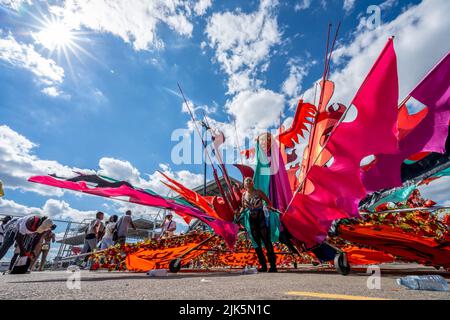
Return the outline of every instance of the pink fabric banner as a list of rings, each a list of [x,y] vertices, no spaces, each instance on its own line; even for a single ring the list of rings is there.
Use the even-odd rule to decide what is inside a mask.
[[[126,185],[114,188],[107,187],[99,188],[96,187],[92,188],[82,181],[76,182],[61,180],[48,176],[36,176],[31,178],[27,181],[80,192],[139,204],[147,206],[163,208],[175,211],[177,213],[185,214],[198,219],[210,226],[216,233],[222,237],[230,248],[234,247],[236,241],[238,228],[236,224],[214,218],[193,207],[183,205],[156,195],[153,195],[141,190],[132,188]]]
[[[364,184],[368,192],[376,191],[383,188],[388,188],[397,187],[402,185],[401,174],[401,166],[404,160],[413,155],[423,151],[444,153],[445,149],[445,143],[448,133],[448,128],[450,117],[450,52],[425,78],[412,92],[411,96],[427,106],[428,111],[424,119],[405,137],[400,142],[400,150],[396,153],[392,155],[384,154],[378,154],[376,163],[374,167],[363,175]]]
[[[398,92],[397,62],[392,39],[390,39],[369,73],[354,99],[353,104],[357,110],[356,118],[350,122],[343,122],[336,128],[329,141],[328,148],[334,158],[333,164],[329,168],[315,166],[309,171],[308,178],[315,189],[309,194],[296,194],[289,210],[283,215],[282,220],[290,233],[309,247],[318,244],[326,238],[329,228],[334,220],[359,216],[358,203],[366,194],[361,178],[360,163],[364,157],[382,152],[394,153],[398,150],[397,139],[397,114]]]

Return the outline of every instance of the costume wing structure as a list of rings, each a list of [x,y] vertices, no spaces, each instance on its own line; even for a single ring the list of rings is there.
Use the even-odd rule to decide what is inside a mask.
[[[357,110],[357,117],[352,122],[343,122],[336,127],[328,142],[326,148],[333,158],[333,163],[328,167],[313,165],[308,171],[307,182],[313,187],[295,194],[291,205],[282,217],[282,221],[292,235],[299,240],[305,243],[308,247],[312,247],[323,242],[333,221],[344,218],[359,217],[358,208],[359,201],[366,195],[360,172],[360,162],[367,156],[381,152],[394,153],[398,150],[397,141],[397,118],[398,86],[397,63],[392,39],[390,39],[355,96],[352,104]],[[310,150],[315,149],[317,145],[309,145]]]
[[[228,246],[233,247],[236,240],[238,226],[234,224],[211,216],[195,207],[179,203],[172,199],[168,199],[140,188],[136,188],[127,182],[123,181],[116,181],[111,184],[104,184],[108,181],[101,177],[87,176],[86,181],[82,175],[69,179],[60,179],[50,176],[39,176],[31,177],[28,181],[41,184],[70,190],[98,196],[106,197],[112,199],[119,200],[142,205],[167,209],[172,210],[176,213],[198,219],[210,226],[214,231],[224,239]]]

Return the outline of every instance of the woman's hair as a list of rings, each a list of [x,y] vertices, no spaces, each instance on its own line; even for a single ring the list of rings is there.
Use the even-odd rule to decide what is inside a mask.
[[[118,216],[117,215],[113,215],[110,217],[110,221],[113,222],[117,222],[118,218]]]

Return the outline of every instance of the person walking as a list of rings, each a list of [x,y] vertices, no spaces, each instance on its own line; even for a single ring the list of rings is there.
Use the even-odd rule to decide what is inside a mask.
[[[113,237],[116,227],[118,219],[118,215],[112,215],[109,220],[109,221],[106,222],[105,230],[105,234],[102,239],[100,246],[100,249],[103,250],[108,248],[114,245]]]
[[[89,223],[85,234],[84,245],[82,250],[79,254],[84,254],[92,252],[97,248],[98,241],[101,240],[102,235],[104,230],[104,226],[102,221],[104,218],[104,213],[100,211],[96,213],[96,218]],[[82,267],[86,267],[87,263],[89,259],[89,255],[86,255],[83,260]],[[78,264],[80,258],[76,258],[75,264]]]
[[[130,226],[135,230],[136,230],[136,226],[134,224],[131,216],[132,214],[131,210],[127,210],[125,215],[119,218],[116,228],[117,238],[116,244],[125,244],[129,226]]]

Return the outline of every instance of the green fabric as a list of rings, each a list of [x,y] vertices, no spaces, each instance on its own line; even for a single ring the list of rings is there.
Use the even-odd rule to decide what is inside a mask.
[[[255,189],[259,189],[263,191],[269,197],[270,175],[270,167],[269,162],[265,154],[263,154],[260,150],[259,142],[257,142],[256,147],[256,166],[253,179],[254,181],[254,185]]]
[[[401,188],[384,198],[383,198],[371,206],[369,209],[371,211],[375,210],[376,207],[384,203],[391,202],[395,202],[393,203],[406,201],[414,190],[415,190],[417,186],[415,185],[411,185],[411,186],[403,188]]]
[[[260,152],[259,142],[257,142],[256,147],[256,166],[253,179],[254,181],[254,188],[263,191],[269,197],[270,179],[270,165],[268,160],[264,152]],[[279,230],[280,222],[279,213],[274,211],[270,211],[269,218],[269,224],[270,236],[271,242],[279,242]],[[258,247],[252,235],[250,225],[250,212],[247,208],[241,215],[241,220],[242,224],[246,229],[251,241],[254,248]],[[263,247],[265,245],[262,243]]]
[[[269,217],[269,221],[270,239],[272,243],[280,241],[279,240],[279,230],[280,222],[279,213],[274,211],[268,211],[270,212]],[[242,224],[245,228],[254,248],[257,248],[258,246],[253,237],[251,232],[250,223],[250,212],[247,208],[242,214],[240,219]],[[262,246],[264,246],[263,240],[262,242]]]

